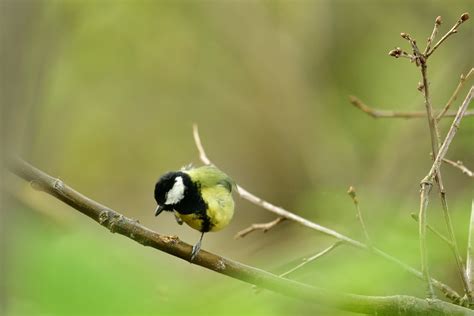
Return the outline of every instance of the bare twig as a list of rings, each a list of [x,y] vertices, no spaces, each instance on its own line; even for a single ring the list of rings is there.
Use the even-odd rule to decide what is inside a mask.
[[[472,69],[465,75],[461,74],[459,83],[458,84],[455,90],[445,106],[444,107],[442,111],[436,116],[436,120],[439,121],[444,117],[452,104],[457,98],[458,95],[465,82],[467,82],[473,73],[474,72],[474,68],[470,68]],[[468,113],[466,112],[465,116]]]
[[[425,61],[423,60],[425,59],[419,58],[423,56],[422,55],[417,45],[416,40],[411,37],[408,33],[403,33],[403,32],[399,35],[401,35],[401,37],[407,40],[412,48],[414,58],[417,66],[421,65],[419,64]]]
[[[207,156],[201,141],[197,124],[193,124],[193,137],[197,148],[199,153],[199,157],[202,162],[206,165],[212,165],[211,161],[210,160]],[[238,187],[238,191],[240,194],[240,187]]]
[[[206,251],[201,250],[192,263],[203,267],[218,273],[286,295],[301,299],[308,303],[322,304],[353,312],[386,315],[392,314],[403,315],[427,315],[431,313],[441,315],[470,315],[472,311],[465,308],[441,301],[428,302],[414,297],[400,295],[384,297],[365,296],[341,293],[335,293],[319,288],[287,279],[281,278],[268,272],[221,257]],[[61,181],[52,177],[21,160],[10,161],[10,169],[17,175],[27,181],[34,181],[42,187],[43,191],[62,201],[111,231],[127,237],[145,246],[151,247],[187,261],[190,261],[192,246],[179,240],[177,236],[166,236],[157,233],[113,210],[79,193]]]
[[[426,58],[430,57],[439,46],[450,36],[456,33],[457,33],[457,28],[463,23],[467,20],[469,19],[469,15],[467,12],[462,14],[458,20],[450,30],[433,46],[432,50],[426,53]]]
[[[441,163],[443,160],[453,139],[456,134],[458,129],[459,129],[460,123],[469,104],[474,96],[474,86],[472,86],[469,91],[460,107],[459,108],[451,126],[443,142],[428,174],[423,181],[426,182],[432,181],[440,167]]]
[[[466,270],[466,275],[467,279],[471,285],[471,287],[474,287],[474,278],[473,280],[474,272],[474,198],[472,201],[470,222],[468,234],[468,245],[467,249]]]
[[[436,35],[438,31],[439,27],[442,23],[442,21],[441,16],[438,16],[435,20],[433,30],[429,38],[428,37],[427,45],[423,53],[425,56],[429,50],[430,50],[432,42],[433,42]]]
[[[423,183],[421,188],[420,201],[420,208],[418,217],[419,229],[420,250],[421,256],[421,267],[424,278],[427,283],[427,288],[429,297],[434,297],[433,284],[432,286],[431,278],[429,272],[428,258],[427,254],[426,237],[426,213],[429,201],[429,194],[432,187],[432,182],[428,183]]]
[[[372,243],[369,236],[368,232],[363,219],[361,211],[360,212],[359,202],[357,198],[356,192],[354,187],[350,186],[347,193],[351,198],[355,206],[356,210],[356,215],[360,223],[360,224],[365,236],[366,242],[369,245],[373,244]]]
[[[354,106],[370,116],[374,118],[401,118],[408,119],[419,118],[423,118],[427,116],[426,111],[399,111],[383,110],[372,108],[365,104],[361,100],[354,96],[349,96],[350,102]],[[449,111],[439,118],[452,117],[456,117],[456,111]],[[474,116],[474,111],[466,111],[465,116]],[[441,112],[437,114],[438,117]]]
[[[283,217],[279,217],[274,220],[266,223],[255,223],[248,227],[238,232],[234,237],[234,239],[240,239],[257,230],[262,230],[265,234],[266,232],[285,220],[287,219]]]
[[[438,152],[440,138],[437,123],[433,115],[433,109],[430,101],[429,86],[427,75],[427,66],[425,56],[421,54],[416,44],[415,40],[405,33],[402,33],[402,37],[408,40],[413,48],[413,51],[417,62],[417,66],[421,66],[422,83],[419,91],[423,91],[425,108],[429,127],[432,151],[433,156],[436,156]],[[426,222],[427,216],[426,214],[429,201],[429,196],[432,186],[432,182],[426,182],[421,185],[419,216],[419,235],[420,245],[421,265],[421,269],[427,283],[428,296],[431,298],[435,297],[432,285],[431,278],[429,272],[428,258],[426,240]],[[438,184],[441,177],[439,172],[436,179]]]
[[[453,246],[452,249],[455,256],[459,272],[463,280],[464,289],[471,303],[472,295],[469,284],[465,281],[464,271],[455,239],[447,203],[446,196],[440,170],[434,163],[435,168],[431,178],[429,181],[422,180],[421,186],[419,220],[420,248],[422,271],[427,282],[428,293],[430,297],[434,296],[432,288],[428,265],[426,239],[426,213],[429,201],[429,196],[432,186],[432,180],[435,180],[439,190],[443,208],[443,212]],[[458,22],[433,48],[429,53],[429,47],[437,31],[438,26],[441,24],[441,19],[437,17],[433,32],[429,39],[425,53],[420,53],[415,40],[408,33],[401,33],[402,38],[408,40],[412,48],[416,63],[421,69],[422,82],[419,86],[419,90],[423,91],[425,108],[428,121],[433,157],[437,157],[440,144],[440,135],[438,125],[438,120],[435,118],[432,105],[430,100],[429,85],[427,73],[427,60],[430,54],[449,36],[456,31],[456,28],[468,18],[468,14],[463,14]]]
[[[461,279],[463,283],[464,289],[470,303],[472,303],[473,294],[471,284],[468,282],[463,262],[457,244],[455,235],[447,205],[444,191],[441,180],[438,176],[440,173],[439,169],[442,162],[454,137],[455,136],[465,112],[473,97],[474,91],[474,85],[469,91],[466,97],[461,105],[444,141],[443,142],[428,174],[421,182],[422,190],[421,196],[422,206],[420,209],[420,224],[422,219],[422,208],[425,202],[423,201],[428,195],[432,185],[432,181],[438,177],[438,183],[440,188],[442,207],[443,205],[443,212],[447,226],[448,231],[452,244],[451,248],[453,252]]]
[[[333,244],[325,249],[317,253],[309,258],[305,258],[301,263],[289,270],[279,275],[280,277],[284,277],[293,272],[299,269],[307,264],[316,260],[322,257],[330,252],[340,245],[341,245],[341,241],[338,241]]]
[[[240,186],[237,186],[239,195],[244,199],[273,213],[298,223],[308,228],[313,229],[326,235],[330,236],[351,246],[360,249],[366,250],[395,264],[418,278],[423,280],[424,278],[423,274],[419,271],[402,262],[396,258],[375,247],[370,247],[365,244],[337,232],[333,230],[315,223],[282,208],[274,205],[252,194]],[[461,298],[457,292],[445,284],[433,278],[432,281],[434,286],[440,290],[444,295],[455,303],[459,303]],[[205,164],[212,164],[205,151],[200,139],[197,125],[193,125],[193,134],[197,149],[198,149],[201,161]]]
[[[436,157],[432,170],[430,170],[431,177],[426,182],[427,178],[423,179],[421,183],[420,205],[419,224],[422,270],[425,269],[425,276],[428,284],[428,288],[430,296],[434,294],[431,287],[427,263],[428,265],[425,236],[421,236],[426,232],[426,215],[426,209],[428,205],[429,198],[433,177],[436,182],[440,195],[444,217],[452,244],[451,248],[457,264],[458,271],[463,282],[464,290],[470,304],[473,300],[471,287],[465,275],[465,271],[456,240],[453,226],[451,220],[444,187],[441,174],[439,167],[450,143],[446,144],[446,139],[443,145],[448,145],[440,148],[440,135],[438,127],[438,121],[434,116],[429,93],[429,84],[427,74],[427,59],[445,39],[456,32],[457,27],[469,18],[468,14],[464,13],[450,31],[442,38],[435,45],[431,51],[425,54],[420,54],[416,49],[416,43],[409,39],[412,46],[415,46],[414,53],[417,58],[417,65],[421,65],[422,85],[422,89],[424,93],[425,107],[427,114],[433,157]],[[463,105],[458,112],[453,123],[455,125],[456,120],[460,120],[466,111],[467,105],[466,105],[460,118],[459,114]],[[448,133],[448,137],[451,133],[452,127]],[[472,94],[472,88],[471,90],[468,95]],[[437,162],[439,156],[441,159]],[[451,135],[454,137],[455,132]]]
[[[444,162],[454,167],[459,169],[461,172],[469,177],[474,177],[474,172],[469,169],[464,165],[462,161],[454,161],[444,158],[443,157],[443,162]]]
[[[447,238],[444,235],[431,225],[427,224],[426,226],[428,230],[429,230],[432,232],[442,240],[449,246],[452,247],[452,242]],[[417,222],[418,222],[419,218],[417,214],[413,213],[410,213],[411,217]]]
[[[406,58],[410,60],[411,62],[415,61],[415,56],[406,52],[399,47],[397,47],[389,52],[388,54],[393,57],[398,58]]]
[[[429,85],[427,74],[427,67],[426,60],[424,56],[418,56],[420,60],[421,67],[422,83],[424,98],[425,110],[426,110],[429,127],[432,148],[432,152],[433,156],[436,156],[439,148],[440,136],[436,119],[435,121],[432,105],[431,105]]]

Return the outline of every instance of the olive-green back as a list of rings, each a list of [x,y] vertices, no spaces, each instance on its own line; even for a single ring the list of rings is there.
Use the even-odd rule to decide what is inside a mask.
[[[230,192],[232,192],[232,188],[235,187],[235,182],[227,175],[214,166],[204,166],[196,168],[192,168],[188,170],[183,171],[189,174],[193,181],[199,182],[202,188],[211,187],[220,185],[226,188]]]

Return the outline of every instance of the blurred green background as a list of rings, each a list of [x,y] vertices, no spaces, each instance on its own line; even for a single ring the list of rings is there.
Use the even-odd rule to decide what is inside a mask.
[[[398,33],[409,32],[423,46],[437,15],[443,16],[442,34],[466,11],[474,13],[472,1],[45,1],[1,1],[2,145],[83,193],[161,233],[176,235],[193,245],[200,234],[185,226],[178,226],[170,214],[154,218],[153,186],[160,174],[199,160],[192,138],[192,123],[197,123],[210,158],[247,190],[309,219],[357,239],[363,238],[347,188],[355,185],[370,234],[378,246],[418,269],[419,265],[417,225],[408,215],[418,209],[419,183],[430,167],[428,126],[425,120],[375,120],[353,108],[347,101],[351,93],[377,108],[423,111],[422,95],[416,89],[420,71],[407,61],[390,58],[386,52],[397,46],[408,48]],[[260,315],[312,314],[351,315],[264,291],[257,293],[247,284],[221,276],[110,233],[77,212],[27,185],[7,172],[2,177],[5,200],[2,214],[1,309],[6,315]],[[236,215],[230,226],[218,234],[207,234],[202,248],[278,274],[332,243],[332,239],[287,221],[265,234],[257,232],[237,241],[232,236],[252,223],[274,220],[275,216],[236,197]],[[348,247],[339,247],[331,254],[290,275],[293,279],[327,288],[368,295],[424,295],[424,283],[385,261]],[[434,105],[439,108],[447,101],[461,75],[473,67],[473,25],[471,20],[431,58],[429,70]],[[457,170],[443,166],[445,183],[461,250],[465,254],[473,182]],[[433,275],[461,291],[455,264],[447,246],[429,234],[429,252]],[[474,119],[466,118],[447,156],[474,168]],[[429,209],[429,222],[445,232],[436,191]],[[447,119],[441,124],[444,134],[451,123]]]

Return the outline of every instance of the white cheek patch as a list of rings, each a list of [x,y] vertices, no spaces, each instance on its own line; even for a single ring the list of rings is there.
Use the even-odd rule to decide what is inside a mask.
[[[168,192],[166,195],[166,199],[165,204],[167,205],[171,205],[176,204],[183,199],[185,189],[182,177],[178,176],[177,178],[176,176],[175,182],[173,186]]]

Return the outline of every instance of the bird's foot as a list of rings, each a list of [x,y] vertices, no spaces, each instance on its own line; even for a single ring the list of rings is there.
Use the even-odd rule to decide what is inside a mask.
[[[195,258],[198,254],[200,250],[201,246],[201,242],[199,242],[193,246],[192,249],[190,261],[194,261]]]
[[[192,248],[191,258],[190,261],[192,262],[195,258],[199,252],[201,248],[201,245],[204,234],[204,232],[202,232],[199,240]]]

